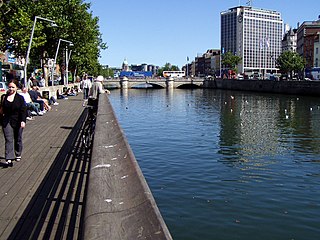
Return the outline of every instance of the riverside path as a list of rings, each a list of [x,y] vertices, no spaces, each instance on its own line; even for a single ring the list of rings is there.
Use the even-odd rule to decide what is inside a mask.
[[[28,121],[23,136],[24,148],[21,162],[14,162],[13,167],[3,168],[4,156],[4,138],[2,132],[0,139],[0,159],[0,239],[80,239],[82,228],[82,222],[86,183],[88,174],[88,168],[90,156],[90,151],[83,146],[81,139],[81,133],[86,112],[82,106],[82,94],[65,100],[60,100],[58,106],[53,106],[51,111],[47,112],[44,116],[38,117],[33,121]]]
[[[111,239],[115,240],[132,239],[171,240],[172,238],[162,218],[155,201],[130,147],[116,118],[106,94],[100,94],[96,119],[94,140],[88,145],[84,144],[91,122],[88,116],[88,109],[82,107],[82,94],[65,100],[59,100],[60,104],[44,115],[28,122],[24,134],[24,148],[21,162],[15,162],[13,167],[4,168],[4,139],[2,133],[0,139],[0,239],[98,239]]]

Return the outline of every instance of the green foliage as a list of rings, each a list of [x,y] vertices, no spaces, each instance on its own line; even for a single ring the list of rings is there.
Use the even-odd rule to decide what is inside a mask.
[[[292,78],[293,74],[302,71],[305,65],[305,59],[302,58],[298,53],[289,51],[285,51],[279,56],[277,60],[277,64],[281,72],[286,73],[290,75],[290,78]]]
[[[101,75],[105,77],[106,78],[112,77],[114,76],[114,72],[113,69],[109,68],[103,68],[101,67],[99,71],[99,74],[96,75]]]
[[[46,51],[49,58],[54,58],[58,43],[60,38],[73,42],[74,46],[69,48],[72,52],[71,58],[69,64],[69,69],[73,70],[77,68],[77,72],[87,72],[93,75],[98,73],[99,69],[99,63],[100,51],[106,49],[106,45],[102,40],[102,36],[99,30],[99,19],[93,16],[90,11],[90,4],[86,3],[82,0],[60,0],[56,1],[48,0],[37,1],[23,0],[12,0],[7,3],[4,3],[0,10],[0,50],[4,51],[8,49],[18,57],[25,57],[27,50],[35,17],[36,16],[56,21],[57,27],[51,27],[48,21],[37,20],[35,27],[30,55],[30,68],[40,65],[40,60]],[[63,59],[63,51],[66,46],[66,42],[61,42],[58,56],[57,63],[62,63]]]
[[[163,67],[159,68],[157,74],[158,76],[162,76],[163,71],[178,71],[180,70],[178,66],[174,65],[169,64],[171,63],[166,63]]]
[[[242,58],[238,56],[234,55],[230,52],[225,53],[227,54],[222,55],[222,64],[226,66],[228,68],[232,70],[237,71],[236,67],[242,60]]]

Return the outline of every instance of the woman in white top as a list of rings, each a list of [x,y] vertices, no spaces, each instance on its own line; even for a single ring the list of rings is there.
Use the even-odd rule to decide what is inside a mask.
[[[89,91],[92,86],[92,84],[90,80],[91,79],[88,79],[87,75],[85,75],[82,83],[83,91],[83,97],[86,101],[88,99],[89,95]]]

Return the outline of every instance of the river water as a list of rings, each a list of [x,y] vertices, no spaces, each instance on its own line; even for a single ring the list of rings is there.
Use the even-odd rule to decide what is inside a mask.
[[[320,239],[320,98],[301,96],[264,94],[206,89],[131,89],[111,91],[110,100],[137,160],[141,168],[169,230],[175,240],[249,240]]]

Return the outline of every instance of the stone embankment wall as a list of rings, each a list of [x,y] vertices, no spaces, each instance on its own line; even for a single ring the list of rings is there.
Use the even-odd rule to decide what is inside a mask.
[[[119,124],[108,98],[105,94],[100,94],[96,125],[89,176],[84,225],[84,239],[109,239],[115,240],[148,239],[153,240],[172,239],[172,238],[163,220],[150,190],[140,169],[133,153]]]
[[[248,91],[263,92],[276,93],[287,94],[307,95],[316,96],[320,96],[320,81],[282,81],[260,80],[247,80],[225,79],[217,79],[215,80],[205,80],[203,87],[206,88],[214,88],[219,89],[238,90]]]

